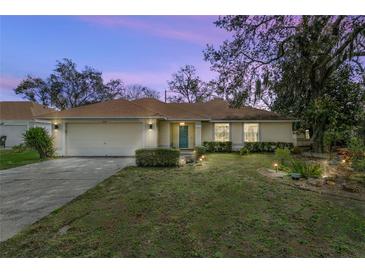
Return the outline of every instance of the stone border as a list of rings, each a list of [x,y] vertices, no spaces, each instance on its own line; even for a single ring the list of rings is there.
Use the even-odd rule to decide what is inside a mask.
[[[288,177],[284,178],[267,176],[269,172],[267,168],[260,168],[256,170],[259,174],[267,178],[272,179],[278,181],[278,179],[281,179],[281,183],[288,186],[307,191],[311,191],[320,194],[325,194],[337,197],[353,199],[354,200],[361,201],[365,202],[365,197],[360,194],[354,193],[349,193],[342,191],[340,193],[321,187],[317,187],[308,185],[308,184],[303,182],[303,179],[296,181],[297,180],[292,180],[293,183],[290,183],[286,180],[290,178]],[[304,181],[308,182],[308,179]]]

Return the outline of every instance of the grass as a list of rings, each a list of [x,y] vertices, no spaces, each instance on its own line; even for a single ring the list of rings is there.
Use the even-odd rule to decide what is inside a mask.
[[[263,166],[269,167],[273,160],[273,155],[255,154],[242,157],[236,154],[211,154],[202,166],[187,166],[180,168],[144,168],[132,167],[124,169],[65,206],[57,210],[6,242],[0,243],[0,256],[5,257],[365,257],[365,228],[364,205],[359,202],[350,200],[335,200],[323,195],[301,190],[275,182],[271,182],[257,173],[256,169]],[[69,227],[67,233],[60,233],[59,229]]]
[[[31,150],[27,150],[23,152],[15,152],[12,150],[0,150],[0,170],[11,168],[24,165],[41,161],[39,157],[39,156],[38,152]]]

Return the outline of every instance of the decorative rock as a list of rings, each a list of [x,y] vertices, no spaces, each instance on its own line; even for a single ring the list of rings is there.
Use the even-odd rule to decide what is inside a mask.
[[[329,185],[330,186],[335,186],[336,184],[334,180],[329,178],[328,178],[326,179],[325,180],[325,184]]]
[[[320,187],[324,184],[323,183],[322,181],[318,179],[311,178],[307,180],[307,183],[313,186]]]
[[[291,173],[290,175],[293,180],[299,180],[301,178],[301,174],[299,173]]]
[[[357,186],[353,184],[342,184],[342,186],[343,190],[354,193],[358,193],[360,192],[360,188]]]

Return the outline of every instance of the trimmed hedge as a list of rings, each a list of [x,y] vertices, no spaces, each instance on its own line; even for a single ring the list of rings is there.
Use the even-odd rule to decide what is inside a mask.
[[[209,142],[205,141],[204,143],[203,141],[203,146],[206,148],[207,152],[231,152],[232,150],[232,142],[228,141],[224,142],[215,142],[217,141]]]
[[[139,149],[135,151],[136,158],[136,162],[137,166],[146,167],[159,167],[178,166],[179,164],[180,151],[176,149],[164,148],[152,148],[150,149]]]
[[[249,154],[249,150],[245,147],[242,147],[240,150],[240,155],[245,155]]]
[[[293,147],[293,144],[291,143],[279,142],[246,142],[244,146],[250,152],[276,152],[274,151],[278,148],[282,148],[280,149],[288,148],[290,151]]]

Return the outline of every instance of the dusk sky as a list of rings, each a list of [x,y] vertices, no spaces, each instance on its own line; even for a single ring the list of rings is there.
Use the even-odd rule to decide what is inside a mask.
[[[127,84],[137,83],[151,87],[163,93],[172,74],[185,64],[190,64],[195,66],[203,80],[210,80],[213,76],[209,69],[209,64],[203,60],[202,52],[208,43],[218,45],[228,36],[226,32],[217,28],[213,23],[219,17],[215,16],[0,16],[1,33],[0,46],[1,57],[0,86],[1,100],[23,100],[21,96],[15,95],[13,90],[17,85],[27,74],[44,78],[48,76],[54,68],[57,60],[64,58],[69,58],[76,62],[79,70],[87,65],[103,72],[103,76],[106,81],[113,78],[120,78]]]

